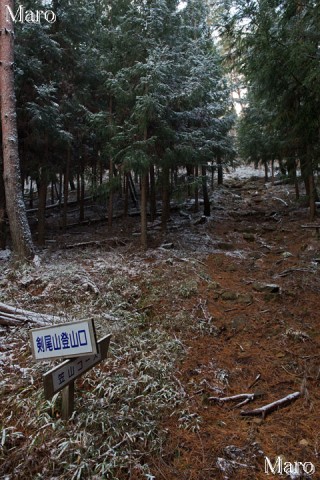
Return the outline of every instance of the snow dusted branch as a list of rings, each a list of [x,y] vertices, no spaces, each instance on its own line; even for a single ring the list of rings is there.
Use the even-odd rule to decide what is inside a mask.
[[[46,325],[51,324],[55,322],[61,321],[61,318],[56,316],[37,313],[31,311],[25,310],[10,306],[6,304],[0,302],[0,324],[7,326],[18,326],[22,324],[29,323],[33,324],[37,326],[42,326]]]
[[[235,401],[236,401],[240,400],[240,404],[239,402],[234,408],[238,408],[246,404],[251,401],[252,401],[259,396],[263,395],[262,394],[254,393],[243,393],[245,394],[240,394],[232,396],[226,397],[209,397],[208,401],[209,400],[214,401],[220,403]]]
[[[266,415],[271,412],[289,404],[290,403],[294,401],[301,396],[301,393],[297,391],[291,394],[290,394],[283,398],[278,400],[259,408],[253,410],[247,411],[242,411],[240,412],[242,416],[253,416],[262,415],[262,418],[265,418]]]

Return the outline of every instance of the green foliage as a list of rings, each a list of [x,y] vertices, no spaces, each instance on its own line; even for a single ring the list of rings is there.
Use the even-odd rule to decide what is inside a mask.
[[[179,2],[175,0],[117,0],[88,2],[84,0],[52,0],[50,4],[58,19],[50,25],[45,22],[39,25],[22,24],[17,27],[16,57],[18,120],[21,157],[24,172],[36,180],[41,169],[49,169],[53,180],[57,174],[80,175],[90,166],[95,172],[101,167],[101,178],[112,162],[115,170],[133,171],[138,174],[146,174],[150,167],[156,167],[156,177],[166,179],[169,188],[169,170],[194,165],[203,165],[217,157],[227,160],[234,154],[230,132],[234,123],[234,117],[230,103],[230,91],[226,82],[220,56],[214,45],[206,1],[188,0],[184,9],[178,9]],[[30,8],[35,8],[39,2],[29,0]],[[106,184],[105,189],[110,192],[115,190]]]
[[[247,85],[249,106],[240,122],[239,133],[242,153],[247,158],[271,160],[275,158],[297,158],[311,165],[318,155],[319,145],[319,82],[319,56],[318,47],[320,39],[320,26],[319,5],[315,2],[303,2],[275,0],[263,0],[259,2],[242,0],[234,1],[220,2],[221,20],[221,32],[229,48],[229,59],[239,74],[243,75]]]

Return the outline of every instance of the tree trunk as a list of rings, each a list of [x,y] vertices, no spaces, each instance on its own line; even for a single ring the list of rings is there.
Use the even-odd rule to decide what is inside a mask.
[[[265,174],[265,182],[268,182],[268,163],[265,159],[263,162]]]
[[[211,165],[211,188],[213,191],[214,187],[214,174],[215,170],[216,166],[215,168],[214,163],[212,160]]]
[[[170,184],[169,180],[170,176],[170,171],[169,169],[166,165],[162,170],[162,206],[161,227],[163,231],[165,231],[167,226],[167,224],[170,214]]]
[[[58,193],[59,201],[59,209],[61,210],[62,199],[63,183],[63,174],[62,169],[60,169],[59,176],[59,195]]]
[[[309,176],[309,185],[310,193],[309,197],[310,215],[310,221],[314,221],[314,220],[316,216],[316,207],[315,203],[316,199],[316,191],[313,173],[312,172]]]
[[[47,177],[46,167],[43,167],[41,172],[39,184],[39,188],[38,197],[39,201],[38,208],[38,245],[45,245],[45,215],[47,195],[48,180]]]
[[[26,209],[21,188],[21,177],[18,147],[18,138],[16,116],[15,94],[14,89],[14,26],[10,15],[6,14],[7,7],[14,11],[14,0],[9,0],[0,3],[0,29],[1,33],[0,52],[0,81],[1,103],[2,142],[3,150],[3,173],[7,211],[9,221],[13,250],[16,255],[22,260],[31,259],[34,257],[34,249],[29,225],[27,220]]]
[[[204,215],[208,217],[210,217],[210,203],[209,198],[207,185],[206,166],[204,165],[202,165],[202,188],[203,192],[204,208]]]
[[[310,197],[310,183],[309,179],[310,173],[310,162],[305,158],[304,158],[300,160],[301,171],[301,175],[305,186],[306,196],[309,197]]]
[[[29,208],[32,209],[33,207],[33,180],[30,176],[30,181],[29,198]]]
[[[150,212],[151,222],[155,221],[157,211],[156,210],[156,195],[155,176],[155,172],[154,165],[151,165],[150,168]]]
[[[0,250],[1,250],[5,249],[6,245],[6,231],[5,212],[6,212],[5,205],[5,193],[4,189],[3,172],[3,168],[2,159],[0,156],[0,211]]]
[[[186,165],[187,181],[187,194],[189,198],[192,194],[192,189],[190,183],[190,182],[193,177],[194,170],[192,165]]]
[[[141,179],[141,247],[144,249],[148,248],[147,247],[147,173],[143,173]]]
[[[70,154],[71,156],[70,146],[68,146],[67,159],[64,175],[64,193],[63,198],[64,196],[63,210],[62,223],[62,227],[63,231],[65,231],[67,226],[67,213],[68,205],[69,185],[70,161]]]
[[[294,158],[289,158],[286,163],[287,163],[287,169],[285,169],[285,173],[286,175],[286,170],[288,171],[288,175],[291,182],[294,184],[295,188],[295,194],[297,201],[300,197],[299,186],[297,175],[297,170],[296,159]],[[282,174],[282,169],[281,172]]]
[[[275,160],[273,159],[272,158],[271,165],[271,182],[273,186],[274,184],[274,174],[275,170],[274,165]]]
[[[79,220],[80,222],[84,221],[84,205],[85,191],[85,187],[84,168],[85,170],[84,163],[84,159],[83,156],[80,160],[81,164],[80,165],[80,199]]]
[[[103,177],[104,169],[102,160],[100,156],[100,151],[98,152],[99,156],[99,185],[102,185],[103,181]]]
[[[218,157],[217,160],[217,170],[218,176],[217,181],[218,185],[222,185],[223,183],[223,169],[222,162],[220,157]]]
[[[110,229],[112,227],[113,215],[113,161],[112,157],[110,157],[109,162],[109,181],[110,187],[109,192],[108,213],[108,225]],[[112,121],[112,116],[113,104],[112,99],[110,96],[109,103],[109,125],[111,129]]]
[[[110,229],[112,227],[113,215],[113,181],[112,183],[113,177],[113,160],[110,156],[109,163],[109,181],[110,187],[109,191],[108,210],[108,225]]]
[[[125,188],[124,195],[124,216],[127,217],[128,215],[128,208],[129,200],[128,202],[129,190],[129,175],[127,172],[124,176],[124,190]]]
[[[194,202],[195,200],[194,207],[194,212],[196,212],[196,214],[199,210],[199,190],[198,183],[199,171],[198,166],[195,166],[194,169],[195,188],[194,193]]]
[[[138,204],[137,197],[137,193],[135,187],[135,185],[131,174],[130,171],[127,175],[128,184],[131,198],[133,203],[136,208]]]

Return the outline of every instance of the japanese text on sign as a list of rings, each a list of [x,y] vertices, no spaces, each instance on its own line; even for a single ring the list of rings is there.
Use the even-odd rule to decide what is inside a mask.
[[[68,383],[72,380],[76,378],[102,359],[100,354],[99,354],[78,358],[68,363],[69,364],[62,365],[60,370],[56,371],[53,375],[53,386],[54,390],[58,390],[62,386]]]
[[[60,357],[70,357],[91,354],[95,354],[97,350],[92,320],[84,321],[52,326],[43,328],[35,329],[30,331],[34,358],[37,359],[46,359]]]
[[[97,348],[98,346],[98,353],[93,355],[83,356],[67,360],[61,364],[53,368],[43,376],[44,384],[45,398],[49,400],[56,393],[71,383],[77,378],[89,370],[95,365],[106,358],[110,341],[111,335],[107,335],[98,341]]]
[[[66,349],[75,348],[82,346],[88,345],[87,332],[83,329],[79,330],[72,330],[71,333],[63,332],[59,335],[55,334],[50,334],[38,336],[36,338],[37,353],[41,352]]]

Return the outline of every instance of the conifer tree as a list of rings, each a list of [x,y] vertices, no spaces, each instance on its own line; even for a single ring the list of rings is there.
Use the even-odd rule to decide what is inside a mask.
[[[34,250],[30,230],[27,219],[25,206],[21,188],[21,180],[20,165],[18,149],[18,142],[14,85],[14,25],[10,15],[7,15],[7,6],[14,12],[14,2],[11,0],[5,3],[1,1],[0,10],[0,31],[1,35],[0,50],[0,58],[1,56],[0,68],[1,115],[3,158],[3,173],[6,201],[6,208],[9,220],[11,238],[14,252],[21,260],[32,259],[34,256]]]
[[[292,160],[299,160],[306,193],[310,200],[310,211],[314,213],[314,202],[316,195],[314,188],[314,171],[318,163],[319,139],[319,102],[318,47],[320,39],[319,28],[320,24],[319,7],[318,2],[276,1],[247,2],[241,1],[221,2],[223,13],[223,32],[232,48],[235,68],[245,76],[250,93],[249,100],[257,103],[252,107],[258,109],[262,101],[264,109],[269,114],[264,116],[265,128],[271,135],[276,135],[274,144],[278,146],[277,158],[281,159],[286,155],[288,168],[292,168]]]

